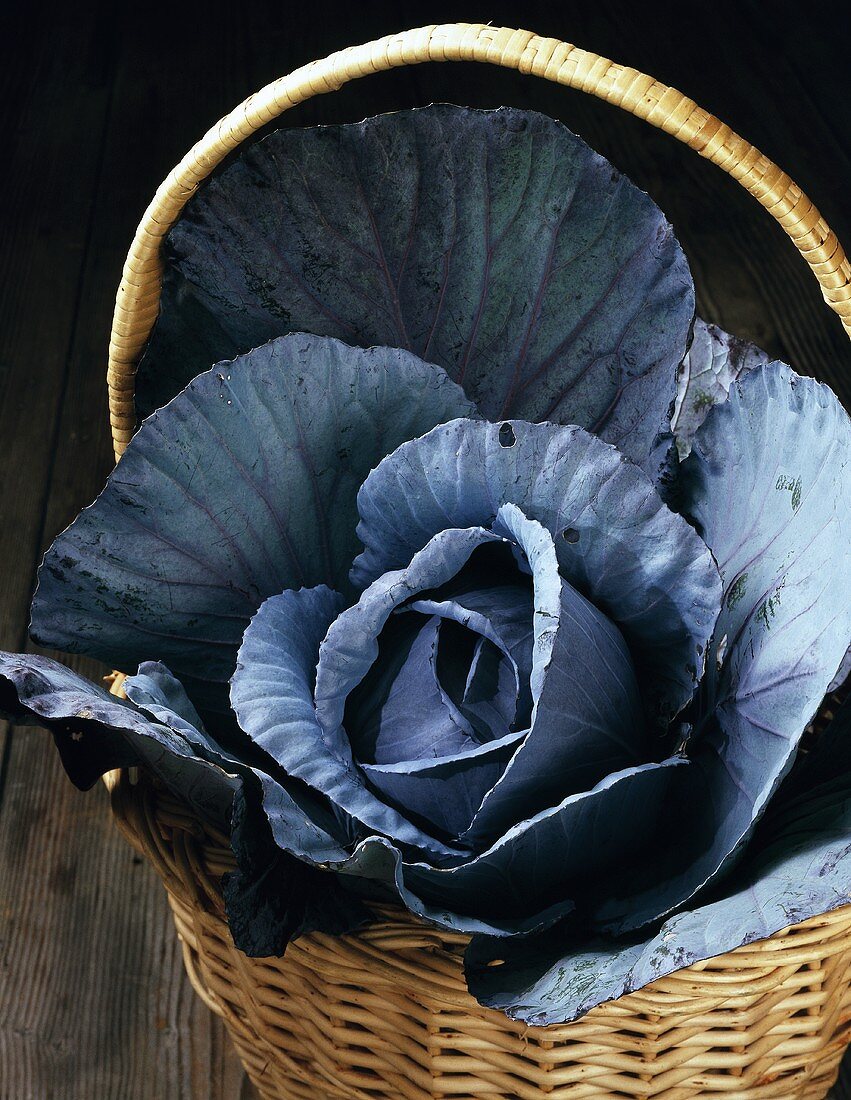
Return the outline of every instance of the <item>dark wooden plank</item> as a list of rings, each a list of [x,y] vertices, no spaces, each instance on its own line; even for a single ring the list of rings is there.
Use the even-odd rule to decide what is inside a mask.
[[[8,958],[6,988],[15,992],[11,1032],[19,1038],[2,1079],[9,1096],[46,1095],[59,1099],[93,1095],[140,1100],[150,1097],[228,1100],[252,1092],[222,1027],[194,995],[185,976],[163,891],[152,870],[135,858],[110,823],[102,789],[83,796],[72,790],[43,731],[17,729],[9,760],[5,811],[10,823],[0,842],[0,859],[11,896],[19,900],[8,938],[17,951]],[[104,167],[96,193],[92,236],[84,275],[44,523],[45,544],[96,493],[111,463],[103,372],[111,309],[124,255],[137,220],[157,184],[190,143],[220,114],[278,71],[271,51],[249,50],[248,35],[220,34],[187,65],[173,48],[165,65],[161,45],[149,38],[146,14],[129,12],[121,30],[122,58],[102,155]],[[104,670],[79,659],[72,664],[94,678]],[[309,60],[310,42],[298,61]],[[203,83],[205,96],[192,94]]]
[[[17,650],[24,644],[28,604],[42,535],[47,488],[66,373],[66,357],[75,324],[82,268],[92,218],[92,198],[100,157],[99,141],[107,111],[111,73],[91,71],[89,46],[96,33],[94,17],[66,13],[60,22],[61,42],[39,41],[39,48],[12,54],[3,67],[4,93],[0,98],[0,124],[9,139],[2,177],[4,217],[0,226],[0,437],[5,442],[0,484],[0,645]],[[0,914],[0,1081],[8,1096],[39,1095],[38,1064],[42,1049],[37,1026],[45,1004],[36,1005],[18,967],[34,963],[44,925],[28,909],[28,898],[12,873],[5,849],[19,826],[14,789],[16,736],[4,730],[0,792],[13,793],[0,804],[3,903]],[[6,28],[11,35],[35,37],[36,21],[21,10]],[[34,875],[44,872],[38,847],[28,850]],[[80,128],[95,135],[91,143],[80,145]],[[37,791],[33,770],[22,770]]]
[[[69,786],[48,737],[39,730],[16,731],[9,762],[1,856],[11,895],[17,899],[5,985],[14,999],[12,1034],[19,1038],[12,1066],[0,1076],[9,1096],[176,1098],[223,1100],[248,1094],[245,1076],[221,1024],[191,992],[162,888],[153,871],[134,856],[110,822],[103,789],[82,797]],[[186,144],[194,91],[208,62],[197,56],[194,68],[175,64],[163,72],[145,11],[133,10],[124,23],[102,16],[98,27],[113,29],[112,40],[101,40],[89,54],[101,66],[123,47],[121,72],[113,91],[108,127],[88,136],[103,165],[98,184],[73,175],[72,182],[95,208],[82,285],[61,418],[56,435],[42,541],[46,543],[97,491],[112,462],[103,377],[111,307],[125,251],[139,216],[156,186]],[[234,67],[223,48],[218,53],[223,84]],[[93,678],[101,672],[92,662],[74,662]],[[79,127],[68,126],[78,142],[87,134]],[[231,100],[234,90],[224,86],[222,97]]]
[[[0,1092],[5,1097],[161,1097],[224,1098],[238,1096],[243,1075],[218,1024],[211,1025],[210,1013],[194,996],[182,971],[179,949],[159,882],[151,869],[132,853],[110,822],[103,789],[83,794],[71,789],[43,732],[34,730],[15,737],[6,792],[0,855],[13,908],[4,977],[5,996],[10,1000]]]
[[[108,82],[91,79],[86,67],[86,44],[93,27],[71,17],[61,44],[52,43],[50,66],[33,78],[23,64],[15,124],[8,127],[15,137],[3,171],[5,205],[15,213],[0,220],[0,310],[4,319],[0,339],[0,436],[3,440],[4,460],[0,469],[0,491],[4,521],[0,528],[0,608],[0,642],[9,646],[21,644],[34,562],[41,540],[46,487],[53,461],[53,447],[65,381],[65,361],[75,322],[82,264],[91,222],[93,193],[109,90]],[[92,143],[80,145],[80,127],[94,135]]]

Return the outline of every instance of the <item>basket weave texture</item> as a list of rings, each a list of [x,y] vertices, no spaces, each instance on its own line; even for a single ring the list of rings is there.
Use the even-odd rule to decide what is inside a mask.
[[[292,942],[283,958],[249,959],[234,947],[224,915],[220,878],[235,865],[227,839],[143,776],[134,784],[125,772],[110,777],[113,811],[123,832],[156,869],[165,884],[192,983],[206,1004],[224,1020],[248,1074],[265,1100],[538,1100],[727,1098],[731,1100],[824,1100],[851,1034],[851,906],[842,907],[759,942],[677,972],[619,1000],[598,1007],[574,1024],[533,1029],[477,1004],[465,988],[461,959],[466,937],[419,924],[399,910],[382,910],[373,925],[346,938],[312,934]]]
[[[425,926],[399,910],[379,910],[375,924],[353,936],[336,938],[315,934],[294,941],[283,959],[249,959],[234,947],[224,915],[220,877],[235,866],[227,837],[200,820],[147,777],[115,772],[107,777],[117,823],[133,845],[152,862],[166,886],[192,984],[209,1007],[223,1018],[247,1070],[264,1100],[540,1100],[728,1097],[732,1100],[822,1100],[832,1084],[851,1032],[851,905],[791,927],[767,939],[672,974],[637,992],[601,1006],[571,1025],[531,1028],[478,1005],[465,988],[461,959],[466,937]],[[127,257],[113,317],[108,370],[111,428],[117,460],[135,430],[135,370],[160,306],[162,242],[196,188],[226,156],[261,127],[296,104],[369,73],[420,62],[476,60],[519,70],[598,96],[664,130],[728,172],[777,220],[813,271],[826,302],[851,334],[851,263],[812,201],[765,155],[681,93],[639,72],[573,46],[526,31],[472,24],[422,27],[341,51],[269,84],[220,121],[190,150],[159,188],[141,222]]]

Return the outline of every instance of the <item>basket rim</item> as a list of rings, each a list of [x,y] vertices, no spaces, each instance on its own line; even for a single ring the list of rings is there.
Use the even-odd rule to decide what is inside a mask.
[[[594,95],[661,129],[720,167],[756,198],[784,230],[810,268],[828,307],[837,314],[851,339],[851,264],[834,232],[804,191],[761,151],[681,92],[639,71],[556,39],[541,37],[528,30],[469,23],[452,23],[414,28],[342,50],[301,67],[254,93],[216,123],[185,155],[158,188],[138,226],[126,260],[116,298],[110,338],[107,377],[111,430],[117,462],[136,428],[135,371],[158,314],[162,280],[162,243],[189,199],[224,158],[274,118],[313,96],[337,90],[351,80],[397,67],[432,61],[478,61],[520,71]]]

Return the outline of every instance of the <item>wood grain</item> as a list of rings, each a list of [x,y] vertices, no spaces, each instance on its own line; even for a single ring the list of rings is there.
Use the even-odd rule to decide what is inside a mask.
[[[201,72],[174,67],[171,82],[157,75],[155,43],[119,58],[122,36],[143,45],[149,42],[141,16],[136,27],[112,21],[69,20],[59,53],[49,57],[53,82],[41,75],[30,110],[38,125],[21,144],[21,209],[35,224],[19,223],[20,246],[3,254],[11,268],[2,284],[17,296],[3,311],[16,325],[4,331],[3,357],[17,369],[0,414],[4,434],[20,449],[3,468],[10,482],[3,486],[4,515],[14,520],[0,529],[3,575],[3,644],[12,649],[24,646],[27,606],[40,550],[98,490],[111,464],[102,366],[110,315],[125,243],[188,121],[168,101],[189,102]],[[166,1097],[222,1100],[251,1095],[247,1080],[219,1021],[197,1000],[185,976],[164,896],[153,872],[133,854],[111,825],[102,788],[83,796],[68,784],[49,738],[40,730],[16,730],[9,740],[0,834],[0,865],[3,869],[2,976],[0,983],[0,1095],[16,1100],[26,1097]],[[160,116],[144,149],[135,135],[149,129],[152,110]],[[42,421],[44,435],[20,431],[18,425]],[[104,672],[91,662],[73,662],[94,678]]]
[[[4,137],[0,232],[0,515],[0,645],[14,650],[25,645],[27,610],[39,555],[49,541],[96,493],[110,465],[103,371],[112,300],[134,225],[161,177],[208,125],[251,91],[314,56],[406,26],[416,17],[402,5],[327,4],[322,15],[258,0],[241,11],[223,4],[171,6],[164,34],[150,9],[115,5],[23,7],[0,35],[7,48],[0,71],[0,123]],[[38,730],[0,730],[0,1100],[248,1100],[250,1090],[220,1025],[193,995],[184,974],[162,891],[151,870],[134,856],[109,822],[103,790],[80,794],[66,781],[48,737]],[[351,120],[383,110],[444,99],[485,107],[510,102],[559,116],[651,192],[673,221],[694,269],[702,313],[831,383],[851,405],[851,347],[788,241],[752,200],[718,170],[631,117],[577,93],[479,66],[428,66],[370,78],[295,110],[287,124]],[[850,241],[851,121],[845,80],[837,75],[851,43],[830,23],[803,34],[792,5],[766,25],[762,3],[704,5],[679,22],[663,18],[662,5],[578,2],[560,6],[536,0],[517,5],[434,3],[425,17],[435,22],[459,18],[525,25],[638,66],[685,91],[759,145],[809,190],[847,246]],[[851,1083],[836,1087],[835,1098],[851,1098]],[[89,676],[99,674],[93,663],[76,662]]]

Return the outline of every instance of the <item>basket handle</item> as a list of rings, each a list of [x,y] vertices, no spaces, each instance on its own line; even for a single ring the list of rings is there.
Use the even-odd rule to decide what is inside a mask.
[[[111,427],[116,459],[123,453],[135,428],[134,386],[136,366],[158,313],[162,276],[161,243],[197,187],[232,150],[275,117],[315,95],[335,90],[352,79],[396,67],[430,61],[480,61],[507,67],[587,92],[622,108],[670,134],[722,168],[752,194],[780,224],[811,268],[826,300],[851,337],[851,267],[838,240],[812,202],[791,179],[757,149],[681,93],[636,70],[615,63],[570,44],[522,30],[458,23],[409,30],[337,52],[300,68],[259,90],[222,119],[188,152],[159,187],[138,227],[123,269],[112,324],[107,375]]]

